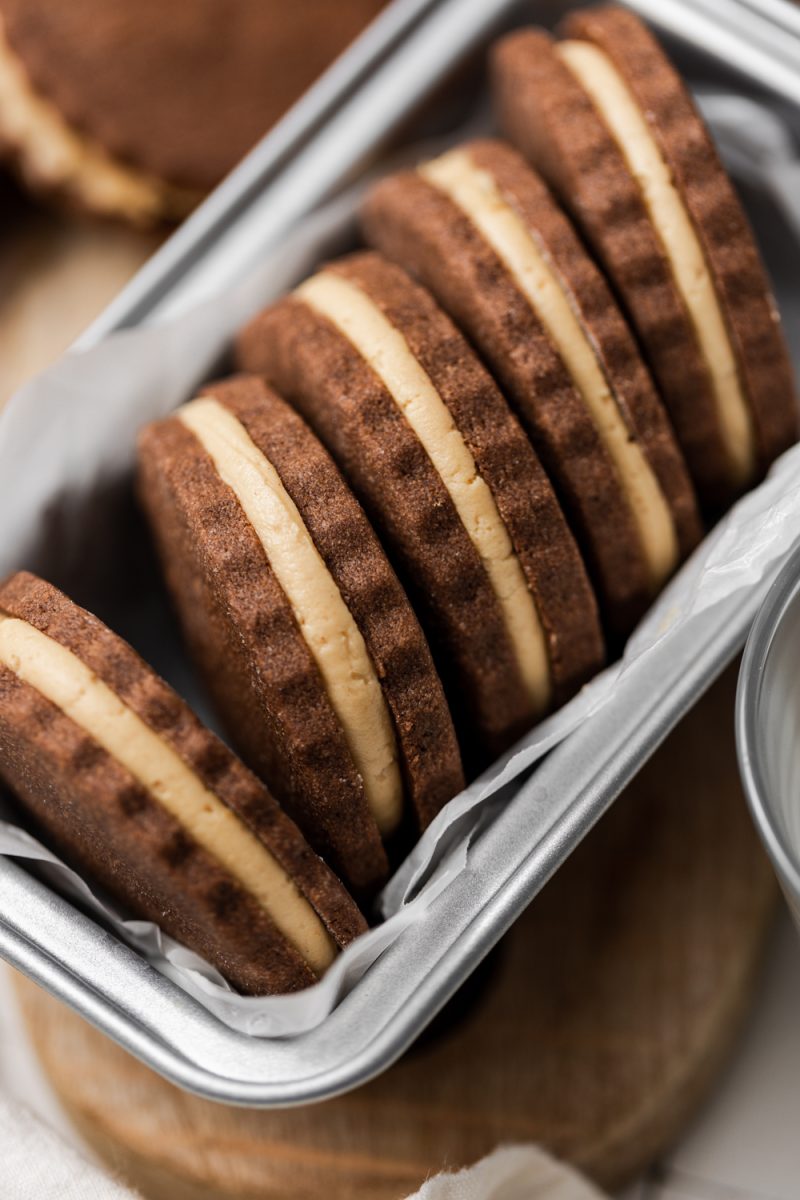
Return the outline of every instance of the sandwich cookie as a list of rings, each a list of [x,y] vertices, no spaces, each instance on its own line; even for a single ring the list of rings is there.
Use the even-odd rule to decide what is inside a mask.
[[[594,578],[607,621],[616,632],[626,633],[701,533],[693,490],[673,433],[633,339],[606,285],[546,187],[515,151],[498,141],[479,141],[464,145],[420,167],[380,182],[368,196],[362,216],[368,239],[424,282],[475,344],[506,392],[555,485]]]
[[[90,211],[144,224],[180,218],[220,181],[382,6],[383,0],[305,0],[300,6],[253,0],[195,0],[138,0],[131,4],[94,0],[0,0],[0,144],[33,189],[49,191]]]
[[[334,876],[311,849],[266,789],[123,640],[53,587],[28,573],[19,573],[0,586],[0,776],[62,852],[138,915],[151,920],[216,966],[243,993],[262,994],[300,989],[320,979],[340,949],[366,928],[360,912]]]
[[[594,598],[578,552],[549,483],[529,443],[486,371],[428,293],[397,267],[374,254],[359,254],[326,267],[284,300],[256,318],[240,336],[236,349],[239,363],[270,378],[315,428],[353,485],[396,560],[421,613],[454,706],[467,720],[464,742],[478,740],[481,755],[499,753],[554,704],[576,690],[601,664],[603,651]]]
[[[389,872],[385,844],[407,823],[420,830],[463,785],[458,747],[446,701],[420,626],[363,512],[326,452],[299,416],[257,378],[240,377],[215,384],[167,420],[146,428],[140,439],[140,496],[149,516],[167,578],[191,648],[234,741],[317,849],[359,896],[373,891]]]
[[[614,7],[575,13],[564,23],[562,42],[536,29],[515,33],[500,43],[494,54],[494,90],[500,126],[558,192],[602,262],[629,315],[654,372],[703,503],[718,509],[761,476],[770,462],[797,438],[797,413],[791,369],[780,330],[778,314],[744,213],[685,85],[643,24],[633,14]]]

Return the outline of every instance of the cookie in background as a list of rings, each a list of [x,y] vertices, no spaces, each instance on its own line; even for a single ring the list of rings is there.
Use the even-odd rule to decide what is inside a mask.
[[[80,210],[144,225],[181,219],[224,177],[384,5],[384,0],[306,0],[300,5],[273,0],[138,0],[134,3],[87,0],[2,0],[0,7],[0,148],[33,192],[49,194]]]

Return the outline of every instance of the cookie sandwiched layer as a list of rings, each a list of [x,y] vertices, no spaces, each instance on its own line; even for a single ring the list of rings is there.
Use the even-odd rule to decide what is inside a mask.
[[[327,266],[288,297],[256,318],[237,339],[237,358],[242,367],[265,374],[295,404],[329,448],[360,497],[413,594],[456,709],[466,720],[464,739],[487,755],[504,749],[550,707],[576,690],[602,663],[603,649],[594,597],[579,554],[547,478],[523,432],[487,372],[430,295],[399,268],[374,254],[359,254]]]
[[[356,905],[265,788],[123,640],[49,584],[24,572],[0,585],[0,775],[59,849],[137,914],[151,920],[216,966],[235,987],[246,993],[263,994],[301,989],[321,977],[340,949],[366,928]]]
[[[140,495],[154,531],[165,573],[192,651],[234,741],[319,851],[359,895],[373,891],[389,872],[385,845],[408,823],[420,830],[463,785],[459,751],[447,704],[421,629],[366,517],[328,454],[299,416],[259,379],[242,376],[214,384],[167,420],[146,428],[140,439]]]
[[[546,187],[515,151],[499,141],[479,141],[464,145],[411,171],[381,181],[368,196],[362,217],[368,240],[423,281],[475,344],[503,387],[552,478],[589,564],[609,625],[625,633],[701,534],[693,490],[668,420],[631,335],[606,285]]]
[[[743,210],[684,83],[638,17],[611,6],[574,13],[562,24],[560,42],[539,30],[527,30],[508,36],[495,50],[493,68],[496,108],[502,129],[554,187],[603,264],[637,332],[667,406],[702,501],[712,509],[719,508],[760,477],[770,462],[798,437],[798,417],[791,370],[768,282]]]

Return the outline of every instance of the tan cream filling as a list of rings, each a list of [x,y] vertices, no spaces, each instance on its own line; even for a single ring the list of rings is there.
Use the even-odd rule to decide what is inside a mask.
[[[163,216],[183,216],[199,198],[188,190],[173,187],[143,173],[115,162],[103,148],[71,129],[54,105],[35,92],[19,60],[9,46],[0,21],[0,137],[18,149],[26,172],[35,183],[69,189],[94,211],[125,215],[129,220],[149,222]]]
[[[451,498],[465,530],[480,556],[500,605],[532,709],[538,714],[548,708],[551,692],[549,659],[544,632],[527,582],[494,499],[448,409],[405,340],[374,303],[355,285],[334,273],[322,272],[300,286],[295,295],[333,323],[355,348],[385,385],[422,445]]]
[[[679,549],[673,517],[657,479],[639,444],[631,439],[608,380],[567,287],[550,262],[545,250],[532,231],[502,196],[490,173],[477,166],[466,151],[455,150],[420,167],[420,173],[462,210],[505,265],[515,283],[537,313],[570,374],[613,463],[633,517],[648,566],[651,585],[655,591],[672,572],[679,558]]]
[[[564,41],[557,45],[559,55],[584,88],[618,146],[640,188],[648,213],[659,237],[695,332],[711,377],[722,435],[729,458],[732,482],[744,485],[753,475],[756,464],[756,448],[752,421],[725,321],[703,250],[688,212],[641,109],[619,72],[604,52],[586,41]]]
[[[383,836],[396,829],[402,817],[403,791],[396,741],[388,707],[362,635],[278,473],[233,414],[211,397],[202,397],[179,409],[178,418],[189,428],[211,458],[220,477],[234,493],[262,545],[272,569],[294,613],[304,639],[318,667],[330,701],[341,724],[356,767],[361,774],[368,803]]]
[[[220,862],[269,915],[272,921],[318,975],[324,973],[336,954],[335,945],[310,903],[306,900],[270,852],[180,758],[178,754],[133,711],[71,651],[26,622],[0,613],[0,662],[56,706],[119,762],[181,825],[199,845]]]

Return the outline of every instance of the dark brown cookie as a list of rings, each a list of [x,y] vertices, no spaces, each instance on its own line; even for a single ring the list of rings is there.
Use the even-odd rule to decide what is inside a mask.
[[[0,136],[33,186],[57,190],[86,207],[137,221],[180,217],[236,164],[382,6],[382,0],[307,0],[299,7],[263,0],[141,0],[132,4],[93,0],[1,0],[0,11]]]
[[[241,991],[255,994],[295,990],[315,982],[337,951],[366,928],[357,907],[265,788],[124,641],[50,585],[24,572],[0,586],[0,776],[63,852],[137,914],[151,920],[209,960]]]
[[[211,385],[199,400],[143,432],[140,442],[140,494],[152,523],[167,578],[191,647],[234,741],[319,850],[358,893],[372,891],[388,872],[381,834],[389,838],[404,818],[406,797],[416,829],[424,828],[443,804],[463,786],[458,747],[447,706],[424,636],[364,514],[328,455],[301,419],[257,378],[240,377]],[[260,537],[252,521],[258,516],[241,488],[253,477],[260,498],[274,497]],[[222,464],[215,449],[227,442],[233,449],[233,467]],[[251,474],[253,453],[275,483]],[[208,404],[214,421],[224,418],[221,432],[208,434]],[[204,412],[205,429],[191,424],[191,413]]]
[[[269,377],[297,405],[334,454],[392,549],[425,617],[445,675],[488,753],[503,749],[551,703],[568,697],[601,664],[602,646],[594,600],[578,553],[548,481],[525,436],[485,370],[432,298],[400,269],[373,254],[361,254],[329,266],[293,295],[257,317],[237,340],[238,362]]]
[[[418,169],[381,181],[367,198],[363,216],[367,238],[422,279],[471,338],[506,390],[558,489],[593,574],[611,627],[626,633],[682,557],[698,540],[700,528],[692,487],[668,421],[631,336],[605,284],[545,186],[515,152],[500,142],[481,141],[464,146]]]
[[[616,7],[574,13],[562,28],[567,41],[558,43],[539,30],[522,31],[503,40],[494,53],[494,92],[501,127],[554,186],[600,258],[625,305],[652,366],[702,500],[712,508],[723,505],[758,476],[797,437],[797,415],[792,376],[773,300],[746,218],[687,89],[649,32],[634,15]]]

